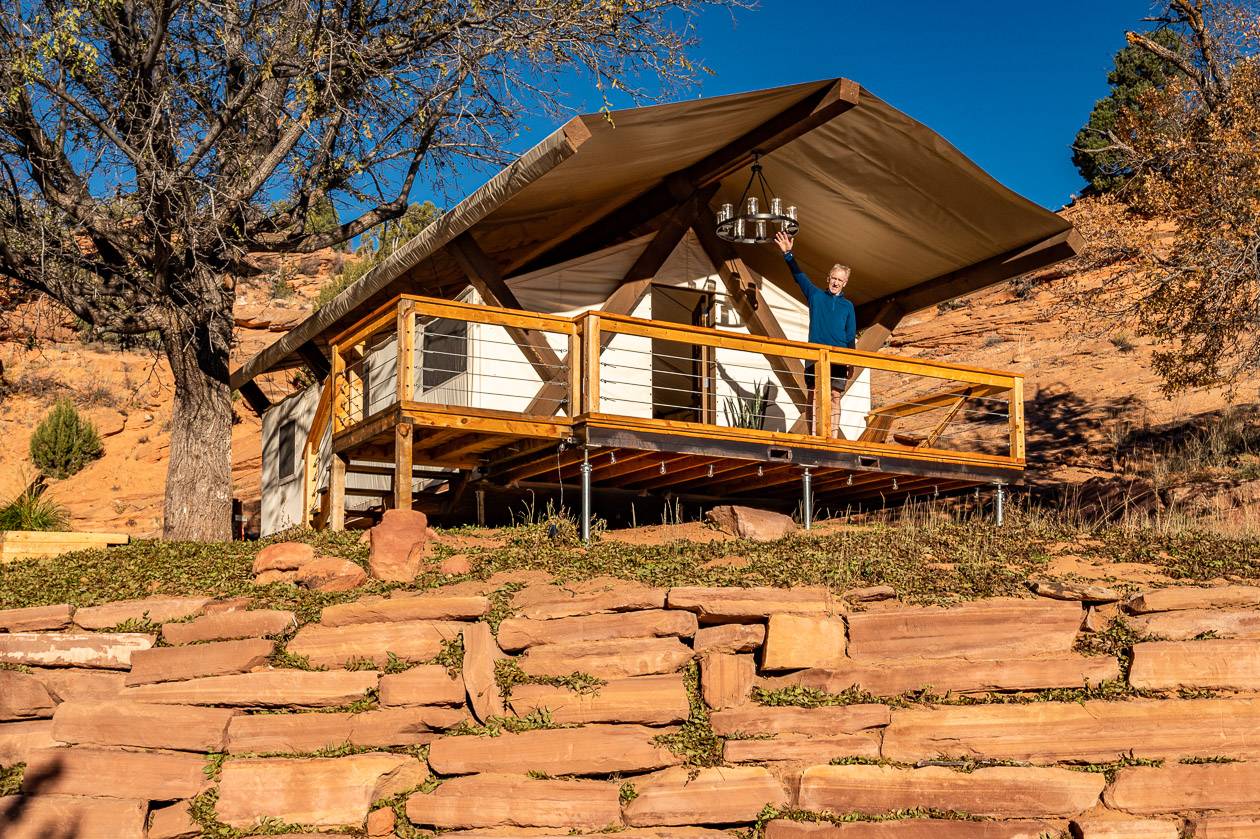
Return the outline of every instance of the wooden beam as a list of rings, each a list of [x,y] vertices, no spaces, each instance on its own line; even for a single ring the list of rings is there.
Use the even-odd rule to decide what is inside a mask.
[[[1084,248],[1084,241],[1073,228],[1045,239],[1030,243],[966,267],[917,284],[900,292],[862,304],[856,308],[857,328],[862,329],[874,324],[886,305],[894,300],[904,313],[915,312],[970,293],[980,289],[1048,266],[1077,255]]]
[[[238,390],[252,410],[260,417],[270,408],[272,404],[254,380],[249,380],[242,384]]]
[[[630,315],[650,289],[652,281],[694,223],[701,208],[706,206],[715,189],[706,189],[675,208],[624,276],[620,283],[601,308],[600,312]],[[553,415],[563,403],[565,384],[552,380],[541,388],[527,407],[526,413],[533,415]],[[600,350],[606,348],[613,336],[609,334],[601,338]],[[573,357],[571,352],[561,363],[567,367]]]
[[[497,268],[476,242],[470,233],[465,232],[449,242],[445,248],[458,262],[471,283],[486,303],[512,309],[525,310],[506,283]],[[543,335],[537,331],[505,326],[504,328],[543,382],[550,383],[557,377],[566,376],[566,369]]]
[[[325,355],[313,341],[308,341],[298,346],[297,353],[318,379],[324,379],[331,371],[331,365]]]
[[[600,249],[621,232],[634,229],[665,212],[695,191],[714,184],[752,162],[754,152],[766,155],[839,116],[857,105],[860,100],[860,85],[847,79],[840,79],[818,90],[696,162],[664,178],[657,185],[576,231],[564,241],[548,250],[533,255],[524,267],[526,271],[553,264]]]

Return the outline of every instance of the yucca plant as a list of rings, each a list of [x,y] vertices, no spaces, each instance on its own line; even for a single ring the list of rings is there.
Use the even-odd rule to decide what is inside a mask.
[[[728,427],[762,430],[764,426],[766,410],[768,404],[770,383],[762,380],[755,387],[751,396],[737,395],[723,398],[723,409]]]
[[[93,424],[81,415],[69,399],[61,399],[33,432],[30,442],[30,452],[32,460],[41,473],[51,478],[64,479],[78,472],[91,461],[101,456],[103,449],[99,436]]]
[[[42,494],[42,487],[35,485],[24,490],[11,500],[0,507],[0,530],[27,531],[53,531],[66,529],[69,519],[67,511],[60,505]]]

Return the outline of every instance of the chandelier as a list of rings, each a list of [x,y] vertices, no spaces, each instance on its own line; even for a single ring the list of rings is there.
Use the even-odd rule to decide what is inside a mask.
[[[716,232],[719,238],[730,242],[744,244],[758,244],[771,241],[778,232],[784,232],[794,237],[799,229],[797,218],[797,207],[793,205],[784,206],[783,199],[773,196],[773,191],[769,186],[755,152],[749,180],[737,204],[723,203],[718,210]],[[754,184],[760,189],[760,199],[754,190]]]

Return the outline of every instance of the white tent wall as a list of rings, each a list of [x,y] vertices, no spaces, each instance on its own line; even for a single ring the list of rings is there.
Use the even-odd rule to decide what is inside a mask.
[[[264,537],[299,524],[302,516],[303,490],[302,452],[320,396],[320,386],[313,385],[271,406],[264,414],[262,420],[261,517],[260,533]]]

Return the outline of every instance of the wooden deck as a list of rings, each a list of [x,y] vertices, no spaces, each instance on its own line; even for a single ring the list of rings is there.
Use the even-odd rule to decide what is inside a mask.
[[[937,495],[979,485],[1019,481],[1025,464],[1021,377],[1008,373],[592,312],[569,318],[404,295],[333,339],[333,366],[305,446],[307,507],[316,525],[344,526],[345,472],[359,462],[393,464],[394,482],[385,506],[431,505],[437,499],[448,509],[472,487],[544,491],[589,480],[594,493],[675,496],[701,501],[796,504],[808,482],[815,508],[897,501],[915,495]],[[417,347],[417,323],[476,324],[482,353],[491,351],[495,335],[514,355],[460,373],[474,384],[451,405],[439,386],[425,387],[431,347]],[[759,358],[758,386],[778,385],[779,403],[757,403],[758,421],[748,428],[733,423],[730,395],[719,412],[712,367],[752,367]],[[662,418],[659,378],[652,377],[661,357],[655,346],[693,347],[696,388],[680,397],[693,401],[689,419]],[[827,379],[833,363],[849,370],[842,410],[847,425],[834,427]],[[423,491],[416,492],[415,475],[419,468],[450,470],[447,481],[429,479]],[[814,391],[807,390],[803,372],[808,361],[819,371]],[[771,408],[781,413],[780,428],[765,428]]]

